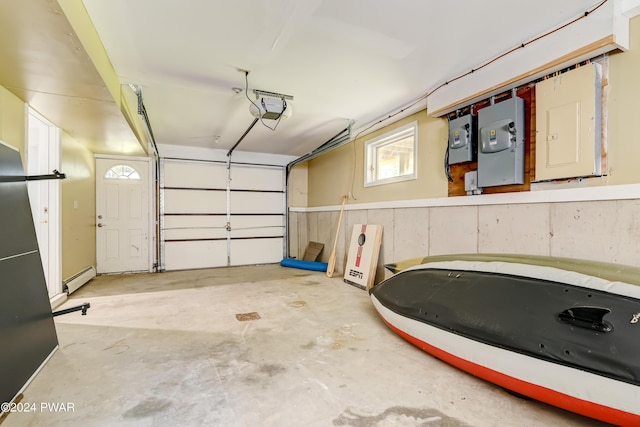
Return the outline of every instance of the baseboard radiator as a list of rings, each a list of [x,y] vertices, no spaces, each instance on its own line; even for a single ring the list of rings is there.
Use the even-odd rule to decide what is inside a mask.
[[[96,270],[94,266],[90,266],[71,277],[63,281],[63,290],[67,292],[67,294],[71,294],[96,276]]]

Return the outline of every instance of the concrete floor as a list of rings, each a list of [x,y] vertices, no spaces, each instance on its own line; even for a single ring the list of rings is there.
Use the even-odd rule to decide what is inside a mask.
[[[8,414],[1,427],[31,426],[403,426],[600,426],[604,424],[537,402],[519,399],[488,383],[449,366],[405,342],[384,325],[375,312],[366,292],[320,273],[269,265],[261,266],[150,274],[99,276],[73,295],[61,309],[88,301],[92,305],[86,317],[76,313],[55,318],[61,347],[23,393],[22,403],[36,403],[36,412]],[[239,321],[235,315],[257,312],[260,319]],[[41,404],[66,403],[65,411],[42,408]]]

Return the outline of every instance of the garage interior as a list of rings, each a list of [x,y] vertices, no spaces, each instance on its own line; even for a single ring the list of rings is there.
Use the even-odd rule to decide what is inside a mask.
[[[399,338],[379,320],[365,292],[321,273],[265,265],[254,267],[236,267],[155,274],[100,276],[71,297],[73,304],[88,301],[93,305],[86,316],[61,316],[56,324],[61,347],[24,393],[23,402],[74,402],[76,411],[50,413],[42,412],[9,414],[2,426],[78,425],[89,422],[98,425],[211,425],[412,426],[534,425],[598,426],[602,423],[531,400],[520,399],[491,384],[464,373],[428,355]],[[256,312],[260,319],[238,321],[235,315]]]
[[[5,391],[2,398],[24,408],[37,401],[37,410],[3,413],[1,425],[302,425],[385,426],[599,425],[603,423],[532,400],[526,400],[450,366],[402,340],[379,318],[365,289],[346,283],[354,230],[368,224],[382,226],[380,249],[371,267],[372,284],[393,276],[383,265],[435,254],[520,254],[584,259],[640,267],[640,167],[640,146],[635,125],[640,84],[640,0],[540,2],[533,8],[492,0],[489,4],[403,1],[387,4],[242,0],[231,4],[191,0],[185,2],[70,0],[29,0],[0,3],[0,195],[0,267],[12,273],[2,280],[3,335],[14,338],[12,306],[28,312],[30,301],[17,298],[23,267],[6,266],[15,257],[9,243],[37,238],[37,248],[15,249],[41,258],[43,278],[24,275],[49,301],[44,313],[90,303],[91,309],[54,317],[55,329],[19,387]],[[469,141],[467,152],[457,151],[459,121],[483,116],[518,99],[515,136],[520,137],[514,171],[504,169]],[[310,244],[324,245],[314,264],[329,264],[334,274],[279,266],[281,259],[301,260]],[[14,177],[24,180],[34,228],[24,232],[11,218],[30,216],[13,205]],[[555,143],[567,128],[576,138],[560,148]],[[28,179],[49,174],[56,179]]]

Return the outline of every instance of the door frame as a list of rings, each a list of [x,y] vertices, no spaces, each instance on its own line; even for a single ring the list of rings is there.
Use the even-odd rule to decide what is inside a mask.
[[[148,242],[148,272],[153,272],[157,261],[156,246],[156,226],[157,222],[156,215],[156,205],[155,201],[156,195],[156,188],[155,184],[156,178],[156,169],[153,165],[153,160],[151,157],[131,156],[125,156],[101,154],[94,154],[94,159],[115,160],[126,162],[127,160],[132,161],[148,162],[148,171],[149,175],[147,192],[148,198],[147,202],[149,207],[148,214],[148,230],[147,232],[149,237]],[[97,261],[97,244],[96,246],[96,263]],[[96,175],[96,186],[99,178]],[[97,208],[97,192],[95,202]],[[97,226],[94,232],[97,233]]]
[[[51,180],[47,181],[35,181],[47,186],[48,198],[48,244],[46,249],[48,261],[47,269],[43,271],[46,278],[47,290],[50,300],[55,300],[63,294],[62,271],[62,243],[61,184],[60,180]],[[52,170],[45,173],[51,173],[53,169],[59,170],[61,166],[60,161],[61,142],[60,129],[27,104],[25,130],[26,134],[25,143],[25,175],[33,174],[28,167],[30,162],[29,155],[30,138],[29,127],[29,121],[32,116],[48,126],[48,138],[47,163]],[[31,206],[35,229],[39,227],[33,214],[34,208],[41,209],[39,197],[38,206]],[[39,247],[39,252],[44,249]]]

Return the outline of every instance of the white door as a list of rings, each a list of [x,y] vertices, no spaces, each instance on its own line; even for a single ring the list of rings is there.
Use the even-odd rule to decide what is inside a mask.
[[[62,292],[60,249],[60,223],[59,204],[60,180],[38,180],[28,182],[28,191],[39,250],[48,291],[50,298]],[[27,149],[27,175],[50,175],[54,169],[59,169],[59,133],[57,128],[33,110],[29,110],[28,120]]]
[[[96,158],[96,252],[97,264],[96,268],[98,273],[112,273],[150,270],[149,247],[149,162],[145,160],[135,160],[124,158]]]

